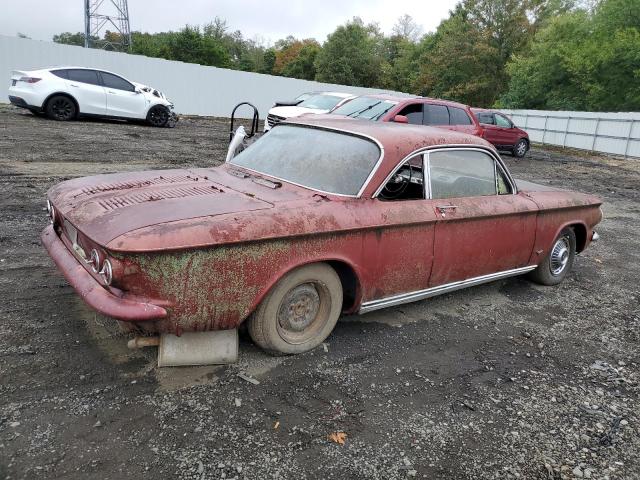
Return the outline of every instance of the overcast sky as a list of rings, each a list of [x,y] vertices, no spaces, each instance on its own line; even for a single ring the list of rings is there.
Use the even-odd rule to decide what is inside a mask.
[[[385,33],[390,33],[398,17],[406,13],[410,15],[422,26],[425,33],[433,30],[455,5],[458,0],[323,0],[317,1],[284,0],[129,0],[131,30],[150,32],[177,30],[186,24],[204,24],[219,16],[226,19],[231,30],[241,30],[245,38],[261,38],[268,44],[290,35],[300,38],[315,38],[321,42],[339,25],[356,16],[360,16],[366,23],[377,22]],[[15,35],[19,32],[35,39],[50,40],[54,34],[66,31],[75,32],[84,31],[83,0],[3,0],[0,16],[0,34]]]

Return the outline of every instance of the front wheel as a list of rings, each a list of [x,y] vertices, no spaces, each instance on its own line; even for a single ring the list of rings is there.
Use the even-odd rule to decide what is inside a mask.
[[[301,267],[289,273],[278,282],[265,297],[248,321],[249,333],[255,343],[267,352],[275,354],[294,354],[306,352],[314,348],[326,339],[335,326],[342,310],[343,294],[341,282],[335,270],[326,264],[320,263]]]
[[[518,141],[518,143],[514,146],[513,151],[513,155],[517,158],[523,158],[527,152],[528,151],[528,147],[529,145],[526,139],[522,139]]]
[[[576,252],[576,238],[573,229],[569,228],[564,228],[554,242],[552,248],[547,256],[529,276],[532,280],[543,285],[556,285],[563,281],[567,274],[572,268]]]
[[[150,109],[147,116],[147,120],[149,124],[155,127],[164,127],[168,124],[170,117],[170,113],[166,106],[160,105],[156,105]]]

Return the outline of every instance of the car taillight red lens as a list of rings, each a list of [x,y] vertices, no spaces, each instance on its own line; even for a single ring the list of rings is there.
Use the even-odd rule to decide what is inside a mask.
[[[22,77],[21,76],[20,81],[27,83],[35,83],[41,80],[41,78],[33,77]]]

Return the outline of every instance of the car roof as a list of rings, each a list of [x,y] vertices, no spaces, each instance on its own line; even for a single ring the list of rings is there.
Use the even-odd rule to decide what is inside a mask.
[[[320,92],[310,92],[310,94],[315,95],[325,95],[336,96],[342,98],[356,97],[355,96],[355,95],[349,93],[339,92],[326,91],[322,91]]]
[[[431,147],[460,146],[476,147],[496,152],[495,147],[482,138],[472,135],[446,129],[421,125],[399,124],[392,122],[372,122],[368,120],[346,117],[341,115],[324,114],[298,117],[283,122],[277,125],[296,125],[308,127],[342,131],[348,134],[367,137],[375,141],[384,151],[383,159],[365,192],[371,194],[368,190],[374,185],[379,185],[403,158],[418,150]]]
[[[399,103],[411,103],[414,101],[419,100],[425,103],[435,103],[449,106],[453,106],[464,109],[469,108],[468,105],[453,101],[428,97],[409,95],[405,96],[383,93],[378,94],[370,94],[360,96],[390,101],[393,101]]]
[[[87,70],[98,71],[108,73],[122,77],[124,75],[101,68],[84,67],[78,66],[55,66],[57,67],[52,67],[40,69],[46,71],[63,70],[67,70],[71,69],[76,70]]]

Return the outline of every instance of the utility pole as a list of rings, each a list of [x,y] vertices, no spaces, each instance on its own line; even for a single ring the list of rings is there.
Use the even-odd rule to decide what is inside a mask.
[[[112,50],[129,51],[131,44],[131,37],[128,6],[128,0],[84,0],[85,16],[85,48],[98,47],[105,49]],[[110,35],[102,40],[102,36],[108,31]],[[108,30],[114,27],[115,31]]]

